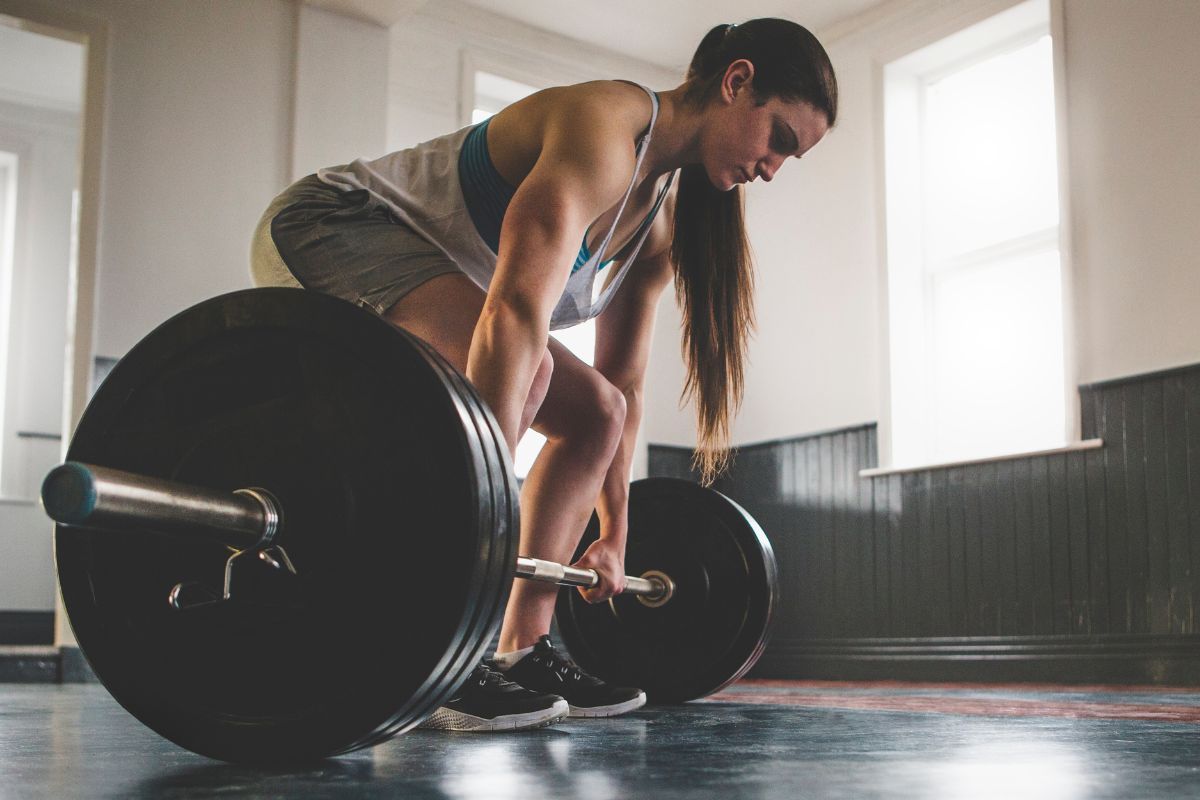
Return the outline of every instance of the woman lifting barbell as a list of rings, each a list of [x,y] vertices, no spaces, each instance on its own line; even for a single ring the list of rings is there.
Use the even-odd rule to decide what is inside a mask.
[[[753,278],[739,186],[759,178],[770,181],[788,157],[799,157],[818,143],[837,118],[837,85],[830,59],[814,36],[801,26],[778,18],[714,27],[700,42],[682,85],[662,93],[625,81],[599,81],[538,91],[478,125],[372,160],[324,169],[290,186],[270,204],[255,233],[251,267],[257,284],[300,286],[354,301],[426,340],[468,376],[493,411],[511,452],[529,426],[548,437],[522,488],[520,550],[529,556],[567,563],[595,507],[601,535],[576,563],[600,575],[598,586],[583,591],[589,602],[605,601],[623,589],[627,490],[655,309],[672,279],[683,310],[683,341],[687,364],[685,395],[696,402],[699,434],[696,458],[706,481],[723,469],[731,417],[740,403],[747,341],[753,325]],[[461,693],[426,722],[429,727],[469,730],[519,729],[549,724],[564,716],[612,716],[642,706],[646,696],[638,689],[611,686],[587,674],[555,650],[547,637],[558,588],[520,580],[513,587],[494,660],[478,667]],[[586,365],[547,333],[597,318],[594,366]]]

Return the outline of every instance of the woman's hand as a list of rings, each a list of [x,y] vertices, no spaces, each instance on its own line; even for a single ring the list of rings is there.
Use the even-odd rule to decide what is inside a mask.
[[[596,586],[589,588],[579,587],[579,590],[588,603],[597,603],[605,601],[623,591],[626,583],[624,568],[624,547],[613,544],[610,539],[600,538],[590,546],[579,560],[571,566],[583,569],[591,569],[596,571],[600,579]]]

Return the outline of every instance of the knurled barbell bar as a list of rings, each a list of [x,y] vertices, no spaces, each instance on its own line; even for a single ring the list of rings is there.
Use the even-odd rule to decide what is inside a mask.
[[[145,529],[172,536],[219,543],[239,553],[246,550],[269,551],[273,548],[286,559],[286,550],[273,544],[284,515],[278,501],[264,488],[243,488],[227,493],[78,462],[69,462],[54,468],[43,481],[41,497],[45,512],[58,523],[106,530]],[[595,570],[570,567],[553,561],[518,556],[514,576],[558,585],[591,588],[600,582]],[[675,587],[669,576],[654,570],[641,577],[627,576],[623,593],[635,595],[651,606],[661,606],[670,600]],[[175,586],[169,596],[173,605],[179,608],[180,585]],[[289,560],[269,562],[280,570]],[[233,594],[227,585],[225,600]]]
[[[47,509],[67,521],[56,528],[56,557],[64,606],[82,652],[103,684],[138,719],[177,744],[214,758],[244,762],[301,761],[366,747],[415,726],[455,692],[485,652],[499,625],[514,574],[577,585],[595,574],[517,557],[518,496],[507,449],[494,419],[468,381],[425,342],[344,301],[302,290],[264,289],[231,293],[199,304],[158,326],[116,365],[89,403],[68,448],[68,462],[48,478]],[[556,614],[559,631],[573,659],[602,678],[645,689],[652,702],[682,701],[710,694],[745,673],[765,647],[775,600],[776,569],[769,542],[753,519],[727,497],[689,482],[662,478],[632,483],[625,567],[646,582],[606,603],[588,605],[577,592],[560,592]],[[594,516],[575,557],[599,534]],[[113,481],[111,470],[137,477]]]

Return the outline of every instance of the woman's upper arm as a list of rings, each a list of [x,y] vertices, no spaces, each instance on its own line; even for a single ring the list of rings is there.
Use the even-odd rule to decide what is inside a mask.
[[[489,302],[515,305],[530,312],[547,325],[565,284],[589,223],[619,201],[631,181],[636,160],[632,140],[604,109],[579,104],[578,108],[565,107],[552,114],[546,126],[538,159],[511,199],[502,226],[496,270],[489,289]]]

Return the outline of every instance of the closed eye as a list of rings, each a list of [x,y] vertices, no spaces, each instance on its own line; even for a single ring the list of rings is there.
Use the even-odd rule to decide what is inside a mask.
[[[771,142],[772,149],[781,154],[786,156],[795,154],[799,148],[799,144],[793,132],[786,125],[776,122],[773,128],[773,132]]]

